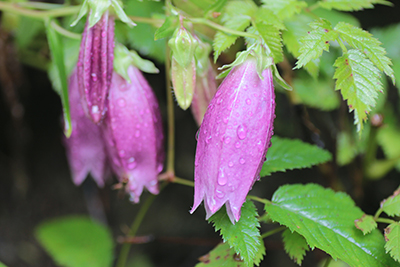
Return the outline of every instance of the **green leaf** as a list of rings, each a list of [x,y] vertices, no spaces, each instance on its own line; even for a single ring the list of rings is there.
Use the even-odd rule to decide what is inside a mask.
[[[262,8],[258,8],[254,16],[255,21],[258,22],[262,22],[266,24],[270,24],[275,26],[276,28],[280,30],[284,30],[285,29],[285,25],[283,23],[282,19],[276,15],[269,9],[261,7]]]
[[[354,226],[354,221],[362,216],[363,212],[356,206],[351,198],[343,192],[336,193],[330,189],[326,189],[316,184],[298,185],[286,185],[281,187],[274,193],[271,203],[266,204],[265,210],[273,221],[276,221],[303,236],[312,249],[316,247],[324,251],[329,254],[335,259],[339,258],[354,267],[363,267],[370,266],[379,267],[398,266],[384,250],[384,239],[379,230],[373,230],[369,235],[365,236]]]
[[[260,35],[270,50],[272,58],[274,59],[274,63],[276,64],[283,61],[283,52],[282,47],[280,30],[273,25],[271,24],[267,24],[264,22],[255,22],[254,26],[250,27],[247,32],[249,32]]]
[[[291,0],[261,0],[264,5],[264,6],[273,11],[276,15],[282,19],[284,19],[292,16],[299,13],[306,7],[307,7],[307,3],[305,1]]]
[[[371,8],[374,8],[374,4],[392,5],[393,4],[388,1],[382,0],[327,0],[323,1],[318,2],[321,7],[328,9],[335,9],[343,11],[353,11]]]
[[[330,22],[321,18],[320,20],[310,23],[310,27],[314,30],[309,31],[305,36],[300,39],[301,46],[299,51],[300,55],[296,64],[295,69],[299,69],[310,61],[319,58],[324,50],[329,52],[329,41],[336,40],[338,36],[336,32],[332,30],[332,26]]]
[[[340,37],[351,46],[358,49],[362,52],[364,52],[374,65],[392,79],[394,85],[395,79],[393,70],[391,67],[392,64],[389,58],[385,56],[387,51],[381,46],[381,42],[373,37],[370,33],[352,25],[347,23],[341,22],[334,27],[336,32],[340,33]]]
[[[330,10],[318,8],[318,9],[313,10],[313,13],[318,16],[331,22],[332,25],[336,25],[340,22],[345,22],[353,25],[357,27],[358,27],[360,26],[360,22],[353,16],[349,13],[342,12],[334,10]]]
[[[400,262],[400,223],[396,222],[395,222],[391,224],[386,228],[385,229],[385,238],[386,242],[385,247],[386,252],[391,254],[392,258],[399,262]]]
[[[365,214],[363,214],[363,216],[355,221],[355,225],[358,229],[362,231],[364,235],[368,234],[373,230],[377,228],[377,224],[373,216]]]
[[[221,12],[221,11],[224,7],[227,1],[228,0],[216,0],[211,6],[204,11],[204,17],[209,18],[213,18],[213,13],[216,12]]]
[[[379,70],[373,65],[371,61],[367,59],[365,55],[359,51],[354,49],[349,51],[335,61],[334,65],[336,68],[334,78],[337,79],[335,89],[341,91],[344,100],[347,100],[350,111],[354,111],[355,124],[357,124],[357,129],[359,133],[363,130],[363,121],[367,119],[367,115],[375,105],[378,94],[383,88],[379,78],[380,78]]]
[[[18,45],[20,49],[28,46],[38,33],[44,30],[44,25],[42,21],[35,19],[34,19],[27,17],[21,16],[19,21],[18,26],[15,30],[16,30],[16,34],[15,39],[16,37],[16,42]]]
[[[178,25],[178,16],[167,16],[165,20],[161,27],[157,29],[154,36],[154,40],[156,40],[172,36]]]
[[[400,216],[400,186],[391,196],[381,202],[381,208],[387,215],[392,216]]]
[[[51,55],[51,57],[55,64],[57,68],[59,77],[61,82],[62,93],[61,94],[61,99],[63,108],[64,122],[64,134],[68,137],[72,134],[72,127],[69,102],[67,76],[65,68],[64,56],[63,49],[63,45],[58,34],[51,25],[51,21],[49,21],[46,26],[46,33]]]
[[[271,140],[272,144],[267,153],[267,159],[262,168],[260,175],[261,177],[269,175],[274,172],[290,170],[302,168],[307,168],[331,160],[332,156],[329,152],[318,147],[295,139],[289,139],[273,136]]]
[[[336,145],[337,149],[337,155],[336,160],[339,166],[343,166],[348,164],[353,161],[353,159],[357,156],[358,152],[358,150],[354,140],[350,134],[344,131],[343,132],[339,132],[337,136],[337,141]]]
[[[1,262],[0,263],[0,267],[8,267],[6,265]]]
[[[89,266],[96,267],[108,267],[112,265],[113,257],[113,240],[110,231],[105,227],[87,217],[70,216],[70,217],[59,218],[41,223],[36,229],[35,234],[40,243],[53,258],[57,264],[68,267],[85,267]]]
[[[300,235],[296,232],[292,232],[288,229],[287,229],[282,233],[284,248],[286,252],[292,260],[294,260],[297,264],[301,266],[302,261],[306,253],[306,251],[309,251],[309,247],[305,239]]]
[[[258,214],[255,206],[253,202],[248,199],[243,205],[241,209],[241,215],[240,219],[236,224],[232,224],[226,212],[225,208],[222,208],[209,219],[209,222],[212,222],[216,231],[220,230],[223,240],[229,244],[240,256],[248,266],[253,266],[253,264],[258,266],[265,253],[265,249],[263,241],[261,237],[259,229],[260,225],[257,218]]]
[[[207,254],[199,258],[200,262],[194,266],[197,267],[229,267],[233,266],[242,267],[247,265],[239,258],[234,249],[230,248],[229,243],[221,243],[212,250]]]

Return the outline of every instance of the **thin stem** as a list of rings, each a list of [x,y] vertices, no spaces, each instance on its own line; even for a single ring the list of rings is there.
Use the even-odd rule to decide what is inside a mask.
[[[264,204],[268,204],[272,202],[266,199],[261,198],[256,196],[250,195],[248,195],[247,198],[260,202]]]
[[[383,212],[383,208],[382,207],[378,209],[374,216],[374,220],[377,221],[377,220],[382,212]]]
[[[0,10],[32,18],[39,19],[43,20],[50,17],[58,17],[71,15],[75,14],[80,11],[81,6],[68,6],[60,8],[49,10],[43,11],[33,10],[25,8],[22,7],[17,4],[4,2],[0,2]]]
[[[343,53],[347,53],[347,49],[343,42],[340,38],[337,38],[337,42],[338,42],[343,52]]]
[[[280,226],[282,227],[279,227],[264,233],[264,234],[261,235],[262,240],[263,239],[274,234],[282,231],[286,229],[286,227],[284,226]]]
[[[248,37],[256,39],[257,39],[261,38],[257,35],[245,32],[239,31],[234,30],[223,26],[209,20],[202,18],[186,18],[194,24],[201,24],[206,25],[217,30],[223,31],[224,33],[228,33],[244,37]]]
[[[149,208],[155,199],[157,197],[154,195],[150,195],[143,204],[140,208],[140,209],[135,219],[132,224],[132,225],[128,234],[128,237],[133,237],[136,235],[137,231],[145,216]],[[124,267],[126,263],[129,253],[131,245],[130,243],[124,243],[122,247],[120,252],[116,266],[117,267]]]
[[[382,218],[381,218],[376,218],[375,221],[377,222],[391,224],[397,222],[393,220],[392,219]]]
[[[332,259],[330,256],[328,259],[327,257],[327,260],[325,262],[323,267],[328,267],[329,266]]]
[[[52,20],[50,24],[51,24],[51,27],[57,31],[60,34],[66,37],[73,39],[80,40],[81,38],[81,34],[74,33],[67,30],[60,26],[53,20]]]
[[[164,19],[158,19],[145,17],[129,16],[130,19],[135,22],[151,24],[155,26],[159,27],[164,23]]]
[[[179,184],[188,186],[193,187],[194,187],[194,182],[186,179],[180,178],[175,176],[171,181],[171,182]]]

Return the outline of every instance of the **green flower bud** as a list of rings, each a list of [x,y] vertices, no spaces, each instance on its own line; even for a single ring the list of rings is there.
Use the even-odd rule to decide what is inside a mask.
[[[167,42],[172,52],[172,56],[174,57],[176,61],[181,67],[185,68],[189,66],[193,60],[195,55],[195,51],[198,45],[198,41],[192,36],[190,32],[183,27],[181,27],[175,31],[173,37]]]
[[[196,83],[196,63],[194,57],[193,57],[191,62],[186,67],[182,67],[174,57],[172,57],[171,71],[173,87],[176,98],[179,106],[185,111],[191,104],[193,98],[194,90]]]

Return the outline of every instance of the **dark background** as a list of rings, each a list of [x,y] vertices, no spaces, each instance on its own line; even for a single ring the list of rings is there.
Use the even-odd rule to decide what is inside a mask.
[[[46,73],[20,64],[14,47],[12,34],[1,28],[0,33],[0,215],[0,260],[9,266],[56,266],[40,246],[33,234],[35,226],[48,219],[71,214],[88,214],[108,225],[111,229],[115,238],[124,234],[124,230],[135,218],[139,205],[135,205],[110,187],[114,180],[100,190],[90,178],[81,187],[75,187],[72,183],[62,141],[61,106],[59,97],[52,89]],[[193,188],[171,183],[161,192],[148,212],[137,235],[152,235],[155,239],[148,244],[132,245],[131,258],[152,262],[154,266],[195,266],[198,258],[213,248],[220,240],[218,233],[204,219],[205,213],[202,205],[192,216],[189,211],[193,202]],[[349,171],[349,167],[338,168],[333,162],[322,166],[304,170],[273,174],[256,183],[251,194],[270,199],[274,191],[283,184],[316,182],[326,187],[336,188],[339,182],[365,212],[374,214],[381,200],[389,195],[399,184],[398,173],[394,171],[380,181],[365,181],[361,184]],[[311,143],[317,143],[334,153],[338,111],[323,112],[299,106],[293,106],[283,94],[277,94],[277,115],[274,132],[280,136],[298,138]],[[175,107],[176,127],[176,175],[192,180],[197,127],[189,111],[185,112]],[[373,10],[353,13],[361,22],[364,29],[400,22],[400,2],[394,1],[395,7],[378,6]],[[266,239],[267,254],[261,266],[297,266],[285,255],[279,234]],[[165,119],[164,75],[153,76],[147,75],[148,79],[156,92]],[[327,255],[317,249],[313,252],[308,252],[302,266],[313,266]],[[318,135],[307,126],[307,121],[312,123],[323,133]],[[398,100],[397,90],[392,87],[389,94]],[[144,192],[140,200],[146,199],[149,194]],[[267,231],[272,226],[263,226],[263,231]],[[138,262],[134,266],[145,266]],[[116,247],[116,256],[120,247]]]

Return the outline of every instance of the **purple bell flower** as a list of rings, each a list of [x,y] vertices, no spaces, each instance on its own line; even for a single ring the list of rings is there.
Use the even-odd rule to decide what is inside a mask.
[[[107,97],[109,90],[113,70],[114,48],[114,18],[108,15],[110,11],[106,10],[99,21],[92,27],[89,26],[89,19],[88,19],[83,33],[77,66],[78,68],[78,82],[82,105],[87,116],[95,123],[100,123],[106,113],[107,101]]]
[[[75,69],[69,79],[69,93],[70,111],[72,123],[72,133],[70,137],[64,139],[68,159],[74,183],[79,186],[85,179],[89,172],[100,187],[104,187],[105,178],[109,172],[109,168],[107,162],[107,158],[101,131],[101,128],[95,124],[88,118],[86,116],[80,102],[80,97],[78,89],[77,72]]]
[[[109,96],[109,107],[102,126],[104,135],[105,142],[113,169],[118,176],[121,182],[127,182],[126,189],[131,196],[131,200],[137,203],[144,187],[154,194],[159,194],[157,175],[162,171],[164,158],[162,119],[157,100],[151,88],[138,68],[131,66],[126,70],[131,82],[130,83],[114,71],[112,78]]]
[[[217,211],[225,204],[229,218],[234,223],[240,219],[241,207],[245,200],[255,181],[259,179],[259,173],[266,156],[267,151],[270,145],[270,140],[273,133],[273,123],[275,116],[275,98],[272,73],[270,67],[261,72],[264,79],[260,79],[256,67],[257,62],[253,56],[249,56],[242,64],[234,67],[223,81],[208,108],[199,131],[195,162],[195,184],[194,205],[190,212],[194,212],[204,199],[207,219]]]

